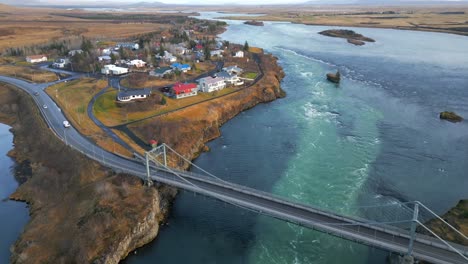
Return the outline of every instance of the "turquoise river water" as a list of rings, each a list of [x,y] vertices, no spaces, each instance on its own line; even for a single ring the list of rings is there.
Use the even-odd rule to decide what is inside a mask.
[[[363,216],[358,206],[377,204],[399,204],[407,201],[420,200],[441,214],[455,205],[460,198],[468,198],[468,148],[468,126],[467,122],[455,124],[438,120],[438,112],[451,109],[468,117],[468,37],[437,33],[361,28],[354,30],[378,41],[361,47],[350,45],[343,39],[329,38],[316,33],[330,27],[267,22],[263,28],[245,25],[240,21],[229,21],[229,26],[221,39],[262,47],[277,57],[286,74],[281,87],[287,92],[287,97],[242,113],[222,127],[222,136],[209,144],[212,150],[196,160],[196,164],[225,179],[279,195],[294,200],[346,214]],[[370,248],[266,217],[207,198],[182,192],[175,202],[168,226],[163,228],[157,240],[128,258],[125,263],[384,263],[388,252]],[[341,70],[343,79],[339,87],[325,81],[325,73]],[[201,17],[212,18],[221,14],[205,13]]]

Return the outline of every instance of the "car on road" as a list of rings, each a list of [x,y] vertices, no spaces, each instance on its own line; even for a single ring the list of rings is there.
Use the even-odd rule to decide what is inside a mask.
[[[35,92],[34,95],[37,96],[40,94],[37,92]]]
[[[47,109],[48,107],[45,103],[43,106],[44,109]]]
[[[65,120],[64,122],[63,120],[63,126],[66,128],[70,127],[70,123],[69,122]]]

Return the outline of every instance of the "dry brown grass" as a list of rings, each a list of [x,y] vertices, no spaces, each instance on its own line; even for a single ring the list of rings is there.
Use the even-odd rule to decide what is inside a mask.
[[[138,88],[147,88],[163,86],[170,85],[177,81],[175,80],[167,79],[163,79],[150,76],[147,81],[137,84],[132,84],[128,77],[121,80],[121,85],[125,87]]]
[[[13,47],[17,47],[30,46],[36,44],[43,44],[56,39],[84,36],[90,38],[113,39],[126,38],[140,34],[143,34],[170,27],[170,25],[166,25],[151,23],[139,23],[103,20],[105,21],[91,20],[87,20],[75,18],[53,15],[53,13],[63,13],[63,10],[40,8],[19,8],[2,5],[0,8],[0,12],[5,12],[5,15],[0,16],[0,50]]]
[[[458,7],[451,6],[427,7],[422,6],[410,7],[399,7],[395,6],[385,7],[367,7],[345,6],[331,6],[324,10],[320,8],[309,7],[305,7],[301,10],[293,7],[285,8],[289,10],[281,10],[274,8],[258,11],[268,15],[257,17],[236,17],[233,19],[271,21],[286,21],[305,24],[316,25],[341,26],[366,27],[393,28],[445,32],[466,35],[468,35],[468,5]],[[364,12],[382,12],[384,11],[395,11],[397,14],[361,14]],[[454,12],[452,11],[465,12],[464,14],[440,14],[444,12]],[[249,12],[255,12],[254,9]]]
[[[66,114],[69,120],[75,128],[79,130],[82,134],[94,140],[98,145],[111,152],[115,152],[127,156],[133,155],[126,149],[120,145],[115,143],[108,135],[91,120],[87,114],[87,105],[95,94],[107,86],[107,82],[103,80],[97,80],[90,78],[85,78],[65,83],[62,83],[49,87],[46,91],[57,103]]]
[[[157,115],[176,110],[194,104],[225,95],[237,90],[239,88],[232,88],[228,87],[220,91],[209,93],[200,93],[196,96],[189,97],[181,99],[166,98],[166,105],[162,106],[160,105],[156,105],[151,109],[147,109],[146,111],[130,112],[126,111],[125,108],[118,107],[115,100],[118,91],[107,92],[97,99],[94,110],[94,114],[101,122],[107,126],[115,126]]]
[[[17,78],[23,79],[27,81],[38,83],[45,83],[55,81],[59,79],[56,74],[52,72],[41,70],[35,69],[28,67],[8,65],[0,65],[0,74]]]

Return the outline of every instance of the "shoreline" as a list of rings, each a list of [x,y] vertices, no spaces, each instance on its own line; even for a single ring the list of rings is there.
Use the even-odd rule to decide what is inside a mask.
[[[18,88],[10,87],[18,97],[14,100],[21,101],[21,112],[29,112],[30,118],[26,119],[26,113],[9,113],[20,115],[9,119],[12,123],[15,145],[10,154],[19,164],[26,161],[33,174],[26,177],[27,181],[17,189],[10,199],[29,203],[31,218],[21,235],[14,244],[11,259],[14,263],[34,262],[44,260],[52,262],[63,260],[71,261],[78,259],[85,260],[83,255],[70,254],[66,257],[60,256],[60,242],[63,238],[57,238],[63,225],[77,226],[84,217],[94,219],[101,217],[102,203],[108,203],[105,197],[91,195],[83,200],[75,200],[62,192],[62,188],[75,188],[66,192],[80,197],[80,185],[71,187],[65,182],[61,182],[54,186],[50,186],[49,176],[41,174],[43,170],[59,173],[61,178],[71,178],[82,182],[88,175],[62,175],[63,166],[72,162],[64,160],[62,164],[47,164],[48,160],[58,153],[62,157],[72,156],[78,160],[74,166],[76,174],[92,174],[91,179],[85,179],[87,188],[94,189],[103,184],[113,193],[122,188],[131,188],[131,195],[125,197],[137,196],[149,191],[142,185],[140,180],[132,176],[116,175],[95,162],[83,161],[88,159],[77,152],[65,146],[47,127],[35,104],[29,96]],[[96,241],[98,248],[107,249],[107,252],[95,252],[96,245],[90,246],[90,242],[77,243],[73,248],[81,254],[94,256],[93,259],[99,259],[98,263],[117,263],[134,250],[154,240],[157,236],[159,228],[168,214],[170,205],[175,197],[175,188],[162,186],[158,189],[152,190],[146,202],[139,201],[140,204],[153,204],[150,208],[142,208],[135,205],[135,199],[119,205],[119,211],[132,211],[136,214],[144,214],[145,221],[126,225],[133,226],[131,230],[116,230],[112,231],[119,238],[113,237],[112,241]],[[225,116],[228,110],[222,107],[217,110],[221,119],[201,129],[215,132],[210,136],[205,138],[203,134],[198,134],[198,138],[191,141],[189,145],[196,148],[187,147],[184,152],[193,160],[202,153],[206,143],[220,135],[219,128],[225,123],[243,111],[251,108],[260,103],[269,102],[284,96],[279,84],[284,76],[281,69],[272,55],[261,55],[270,63],[274,63],[274,71],[270,70],[267,77],[262,78],[260,83],[253,89],[247,89],[243,92],[226,97],[230,98],[245,95],[246,101],[237,111],[230,111],[229,116]],[[41,137],[45,132],[47,140],[52,142],[50,148],[40,147],[27,140],[21,128],[29,125],[26,123],[41,124],[37,138],[41,142]],[[58,210],[69,210],[89,199],[95,200],[95,204],[89,205],[87,212],[80,212],[88,216],[66,216],[54,217]],[[122,222],[131,222],[139,219],[128,219],[124,216],[116,217],[115,221],[105,220],[117,228]],[[39,231],[44,229],[58,230],[49,232],[46,239],[37,239]],[[80,232],[74,236],[75,240],[81,241],[92,234]],[[39,149],[51,153],[46,157],[38,156]],[[110,213],[110,217],[118,213],[111,209],[104,209],[105,213]],[[276,84],[268,84],[273,73]],[[59,203],[50,200],[50,196],[65,202]],[[107,231],[99,228],[98,233]],[[46,222],[54,226],[47,227]],[[36,241],[32,245],[27,241]],[[215,102],[225,101],[221,98]],[[199,120],[192,121],[197,124]],[[69,232],[70,237],[74,232]],[[259,97],[258,93],[264,94]]]
[[[292,21],[285,19],[272,20],[266,19],[259,19],[262,17],[219,17],[216,19],[223,19],[241,21],[253,20],[257,20],[265,22],[285,22],[293,24],[300,24],[308,26],[316,26],[339,27],[345,28],[349,27],[362,28],[367,28],[371,29],[375,28],[380,29],[391,29],[395,30],[416,31],[442,33],[464,36],[468,37],[468,32],[460,32],[443,29],[434,28],[416,27],[393,26],[389,26],[374,24],[350,24],[332,23],[328,24],[326,23],[322,23],[302,22]]]
[[[13,86],[2,85],[0,102],[4,105],[0,113],[0,121],[12,127],[14,147],[8,154],[19,164],[24,162],[32,174],[26,175],[20,172],[20,176],[27,179],[9,198],[15,201],[28,203],[30,219],[11,248],[10,262],[15,263],[68,263],[75,262],[90,263],[117,263],[135,249],[154,239],[168,214],[170,203],[166,202],[175,195],[175,190],[165,187],[147,189],[138,178],[115,173],[66,146],[48,128],[37,107],[28,94]],[[36,131],[34,138],[28,135],[32,128]],[[49,155],[42,155],[43,150]],[[62,245],[68,245],[66,249]]]

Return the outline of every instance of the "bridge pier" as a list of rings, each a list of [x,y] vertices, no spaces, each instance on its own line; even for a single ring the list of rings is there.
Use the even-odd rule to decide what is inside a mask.
[[[408,255],[402,256],[398,254],[394,253],[390,253],[389,257],[388,258],[388,263],[391,264],[414,264],[415,262],[414,257]]]

